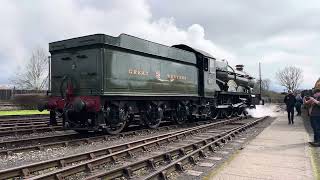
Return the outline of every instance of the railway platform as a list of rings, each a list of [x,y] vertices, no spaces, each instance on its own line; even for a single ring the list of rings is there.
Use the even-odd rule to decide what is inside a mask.
[[[314,161],[312,157],[312,151],[307,142],[310,141],[309,135],[305,129],[302,117],[295,117],[295,125],[289,125],[285,113],[281,113],[270,126],[263,130],[256,138],[251,141],[241,150],[226,163],[221,167],[207,174],[207,176],[203,179],[222,180],[240,179],[242,180],[251,179],[249,180],[255,179],[298,180],[307,180],[320,178],[316,173],[316,169]]]

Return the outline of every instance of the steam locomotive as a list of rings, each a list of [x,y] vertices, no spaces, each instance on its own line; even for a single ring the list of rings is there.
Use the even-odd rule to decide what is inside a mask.
[[[213,56],[203,51],[181,44],[170,47],[125,34],[115,37],[103,34],[96,34],[49,43],[49,50],[51,54],[51,93],[49,101],[39,106],[39,110],[49,109],[51,122],[55,122],[57,112],[63,119],[64,128],[79,131],[104,131],[110,134],[117,134],[131,124],[138,124],[153,128],[157,128],[162,121],[173,121],[179,124],[183,124],[188,120],[195,120],[201,118],[209,118],[214,119],[221,117],[241,116],[245,113],[245,109],[254,106],[254,100],[257,96],[252,93],[254,78],[245,72],[242,65],[237,65],[234,69],[224,60],[218,60]]]

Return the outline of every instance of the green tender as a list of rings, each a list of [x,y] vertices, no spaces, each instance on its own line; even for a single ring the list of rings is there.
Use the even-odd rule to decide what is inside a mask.
[[[70,77],[75,90],[75,95],[109,95],[132,96],[198,96],[198,70],[196,66],[196,57],[194,53],[171,47],[166,46],[124,34],[116,37],[100,34],[86,36],[55,42],[49,44],[49,48],[51,55],[51,69],[52,95],[56,96],[60,96],[60,86],[63,78],[67,75]],[[63,83],[62,89],[65,89],[67,83]]]

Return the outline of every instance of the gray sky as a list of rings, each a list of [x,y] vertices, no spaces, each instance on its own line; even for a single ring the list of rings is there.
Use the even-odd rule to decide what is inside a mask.
[[[294,0],[248,0],[244,1],[234,0],[225,1],[221,0],[140,0],[131,1],[125,0],[112,0],[104,1],[96,0],[84,1],[58,0],[52,1],[44,0],[17,1],[13,0],[0,0],[0,21],[1,25],[0,32],[0,84],[10,84],[9,79],[20,69],[33,50],[38,47],[43,47],[47,49],[49,42],[95,33],[103,33],[116,36],[122,33],[126,33],[167,45],[183,43],[202,49],[217,57],[227,59],[232,65],[244,64],[246,70],[256,76],[258,71],[258,62],[262,62],[263,76],[273,81],[272,89],[282,90],[283,88],[277,85],[275,79],[275,71],[288,65],[292,65],[303,68],[304,80],[301,88],[311,88],[320,76],[320,64],[318,47],[320,47],[320,20],[320,2],[315,0],[302,1]]]

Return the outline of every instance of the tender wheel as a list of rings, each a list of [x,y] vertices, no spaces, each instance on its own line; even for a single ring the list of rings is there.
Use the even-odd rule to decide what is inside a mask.
[[[126,126],[127,122],[127,112],[123,109],[119,109],[116,107],[107,107],[105,115],[106,127],[105,129],[106,133],[113,135],[120,133]]]
[[[114,135],[119,133],[125,128],[126,122],[122,122],[117,124],[116,124],[107,126],[105,130],[108,134]]]
[[[134,117],[134,115],[132,114],[128,114],[126,124],[124,128],[125,129],[126,129],[130,126],[132,121],[133,121]]]
[[[188,110],[186,106],[182,105],[179,104],[177,108],[177,110],[174,115],[174,119],[177,124],[181,124],[180,125],[185,123],[188,119]]]
[[[155,105],[149,105],[147,111],[145,113],[144,119],[145,125],[149,128],[154,129],[160,126],[161,120],[163,116],[163,112],[162,108]]]

